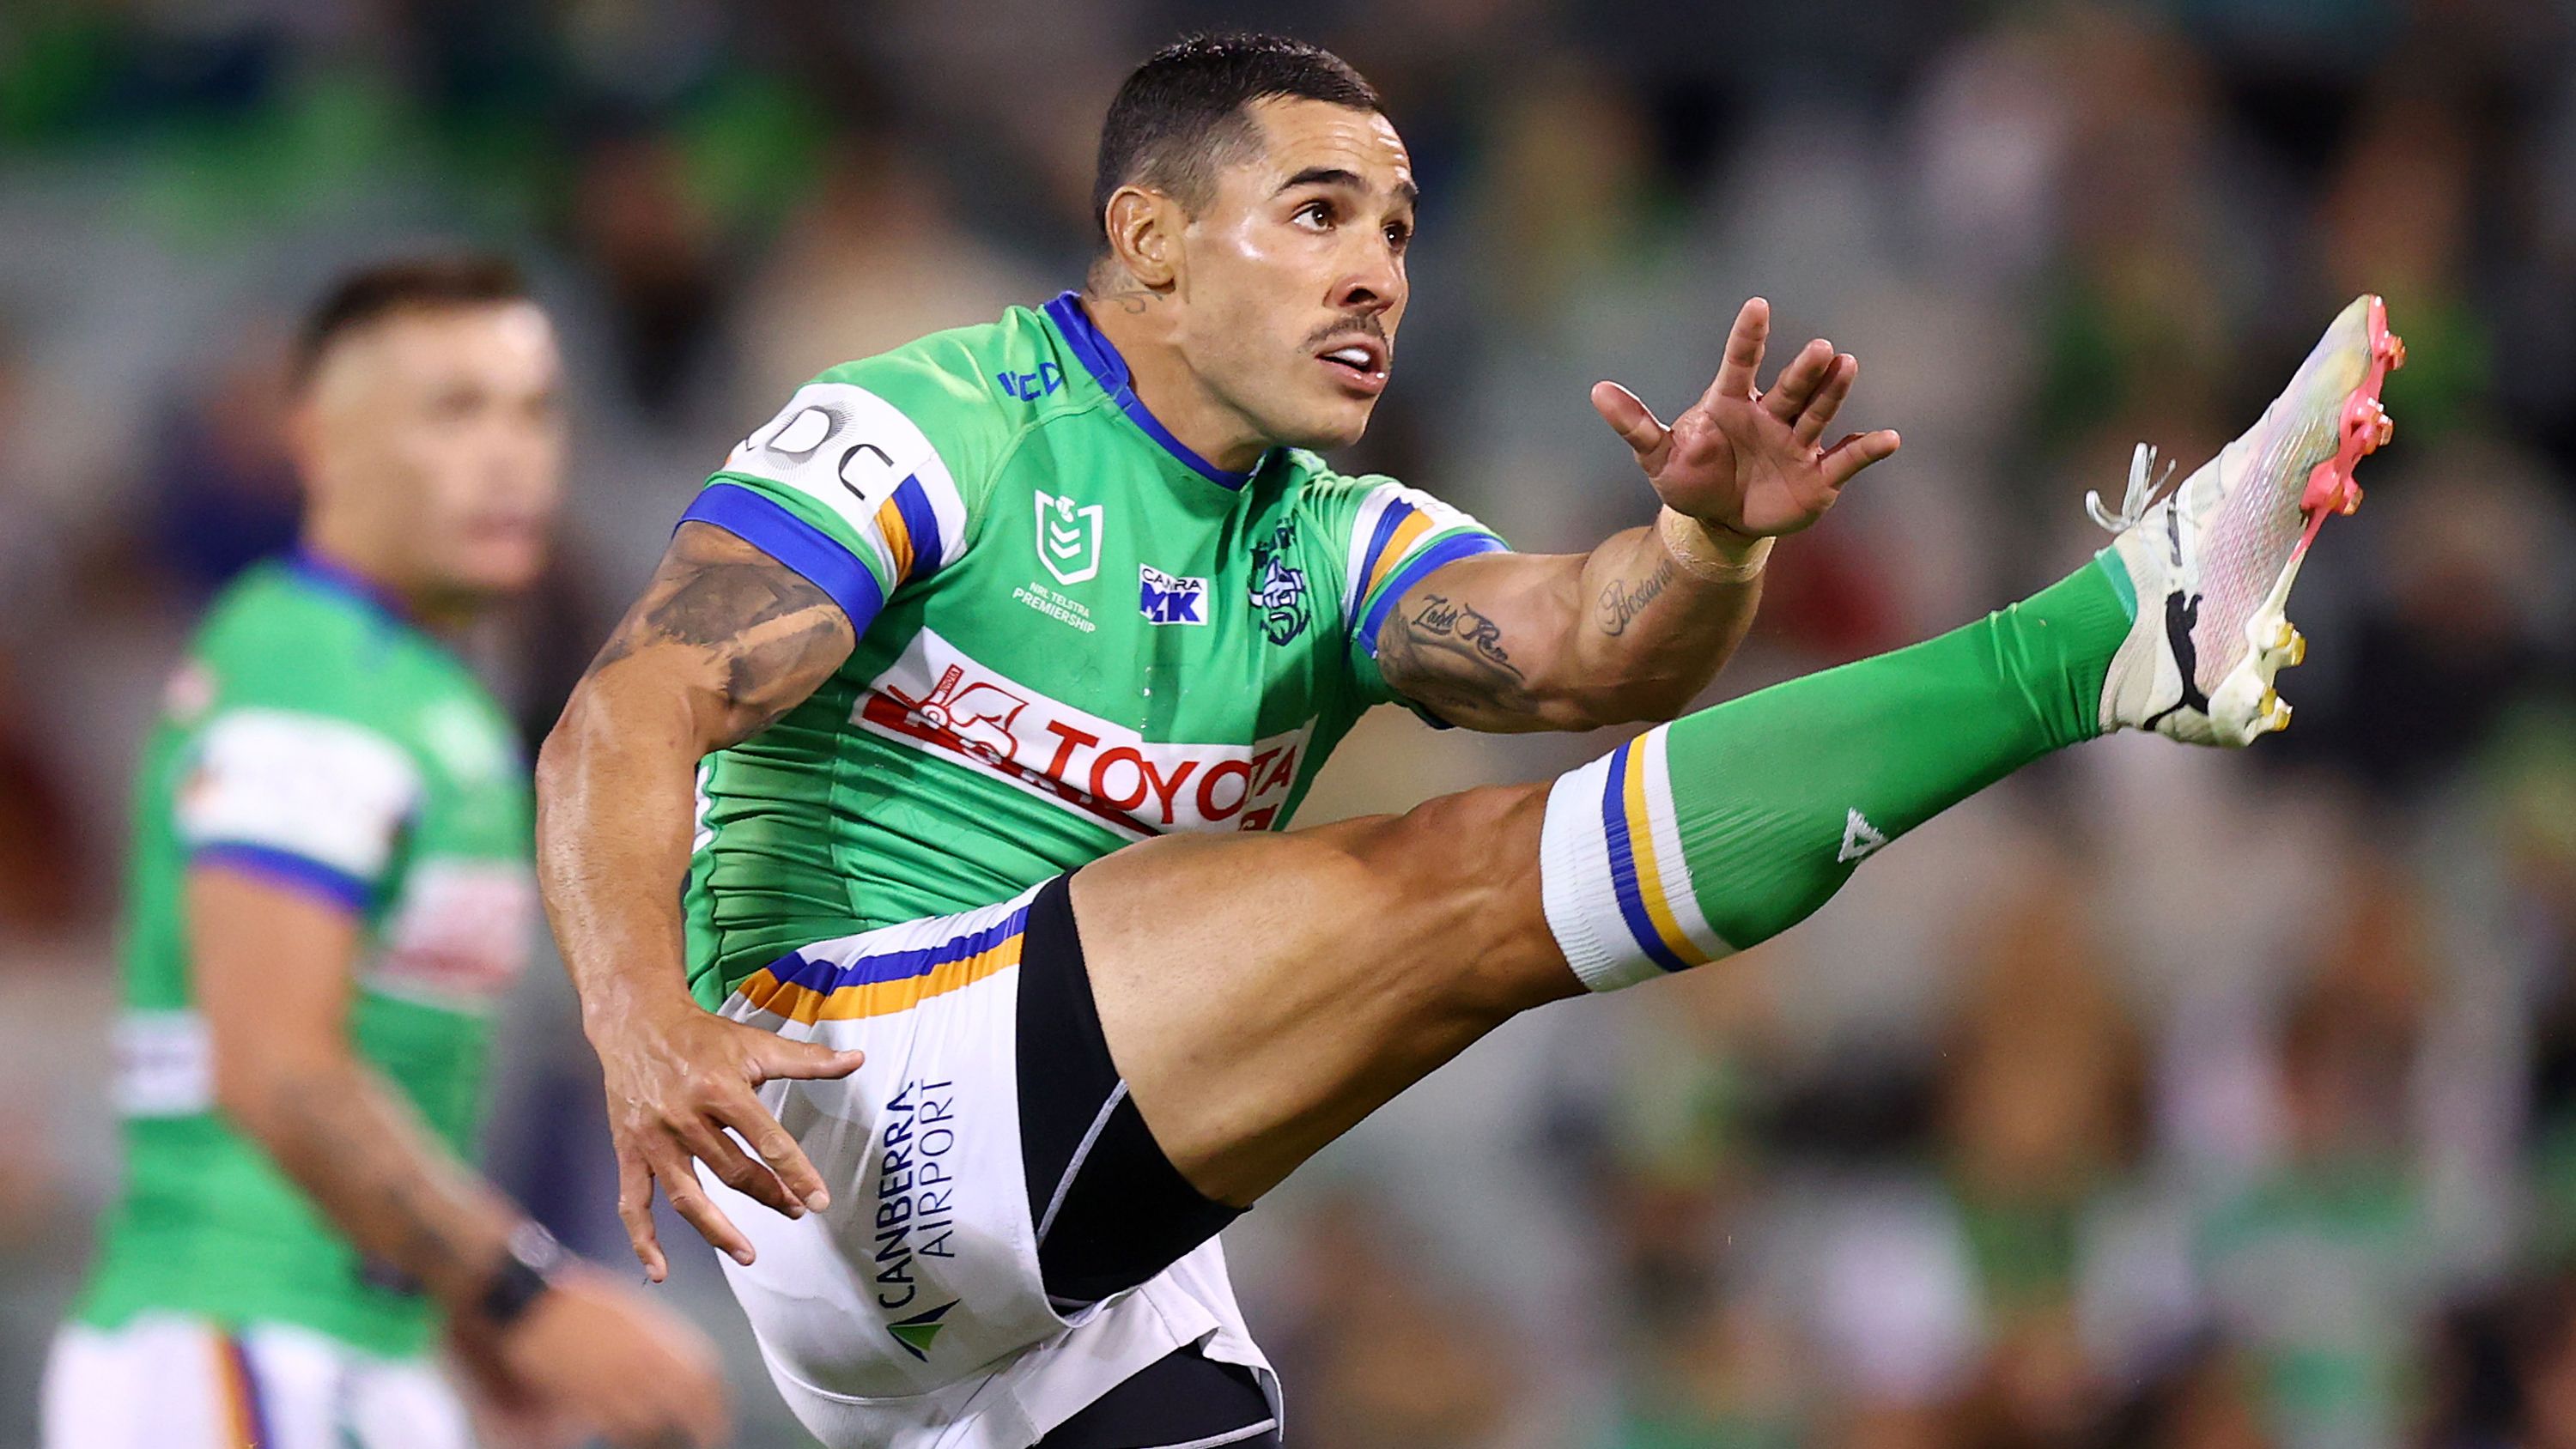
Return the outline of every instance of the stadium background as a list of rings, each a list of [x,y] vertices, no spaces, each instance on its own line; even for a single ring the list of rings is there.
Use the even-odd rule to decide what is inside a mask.
[[[1809,925],[1721,970],[1517,1022],[1332,1150],[1230,1234],[1244,1297],[1291,1387],[1290,1443],[1311,1446],[2185,1446],[2576,1445],[2576,572],[2570,565],[2576,371],[2576,13],[2543,0],[2178,0],[2160,5],[1486,0],[1271,5],[622,0],[457,4],[11,0],[0,35],[0,1091],[0,1442],[28,1443],[41,1352],[115,1170],[102,1078],[126,770],[191,613],[232,570],[285,542],[294,503],[274,442],[280,333],[332,268],[430,239],[493,243],[528,261],[569,336],[578,436],[561,566],[477,651],[536,732],[709,465],[818,367],[1046,296],[1079,277],[1094,126],[1123,69],[1181,29],[1257,21],[1337,47],[1384,88],[1428,192],[1396,385],[1356,455],[1479,512],[1525,549],[1573,549],[1645,516],[1649,496],[1583,396],[1609,375],[1669,411],[1703,386],[1735,301],[1766,293],[1790,342],[1820,332],[1865,359],[1855,425],[1901,427],[1908,443],[1817,530],[1780,548],[1761,624],[1719,695],[1911,640],[2057,576],[2095,545],[2080,499],[2119,486],[2133,439],[2194,463],[2253,416],[2341,300],[2382,290],[2415,360],[2388,388],[2399,444],[2363,470],[2375,505],[2332,529],[2301,597],[2315,660],[2291,678],[2298,728],[2232,759],[2125,737],[2047,764],[1921,831]],[[621,1261],[594,1075],[558,974],[539,970],[512,1006],[492,1171],[586,1251]],[[1309,821],[1570,766],[1604,742],[1435,735],[1382,710],[1328,772]],[[668,1290],[729,1336],[751,1445],[794,1444],[704,1254]]]

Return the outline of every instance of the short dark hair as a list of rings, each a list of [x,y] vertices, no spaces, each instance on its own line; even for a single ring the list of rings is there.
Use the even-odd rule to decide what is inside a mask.
[[[340,276],[307,314],[297,335],[290,360],[290,382],[299,390],[308,384],[332,347],[349,334],[398,312],[495,305],[527,300],[530,294],[523,275],[514,262],[499,254],[462,252],[402,258],[372,265]]]
[[[1156,52],[1126,78],[1110,107],[1102,128],[1092,200],[1093,217],[1106,238],[1106,202],[1123,185],[1142,183],[1173,196],[1193,211],[1206,204],[1217,165],[1253,142],[1254,130],[1244,107],[1271,96],[1303,98],[1376,113],[1384,110],[1380,94],[1349,64],[1318,46],[1276,34],[1191,35]]]

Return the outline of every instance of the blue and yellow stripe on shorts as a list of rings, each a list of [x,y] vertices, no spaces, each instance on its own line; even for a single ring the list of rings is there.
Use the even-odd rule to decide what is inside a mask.
[[[752,1007],[801,1023],[878,1017],[908,1010],[926,1000],[964,988],[1020,962],[1028,914],[1025,905],[991,926],[936,945],[864,955],[846,963],[791,953],[743,979],[735,992]]]
[[[228,1449],[272,1449],[276,1442],[269,1423],[261,1387],[247,1344],[235,1333],[219,1330],[212,1334],[217,1384],[216,1398]]]
[[[1639,951],[1665,971],[1680,971],[1729,954],[1701,911],[1682,849],[1672,806],[1665,745],[1668,731],[1658,728],[1623,745],[1607,761],[1600,803],[1611,882],[1622,918]]]

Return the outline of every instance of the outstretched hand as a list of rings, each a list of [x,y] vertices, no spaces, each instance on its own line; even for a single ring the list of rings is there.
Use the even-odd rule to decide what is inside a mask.
[[[618,1211],[638,1259],[656,1283],[669,1271],[653,1225],[651,1202],[657,1186],[675,1210],[712,1245],[747,1266],[755,1257],[751,1243],[702,1188],[692,1162],[702,1162],[725,1184],[791,1219],[829,1206],[829,1189],[794,1140],[757,1098],[757,1088],[774,1079],[841,1079],[860,1067],[863,1054],[790,1039],[700,1010],[691,1004],[652,1021],[630,1019],[592,1036],[602,1064],[619,1177]],[[747,1155],[726,1128],[753,1149]]]
[[[1677,513],[1748,536],[1780,535],[1804,530],[1819,519],[1854,475],[1897,451],[1901,439],[1891,430],[1848,435],[1825,447],[1822,434],[1851,392],[1859,363],[1821,338],[1811,341],[1784,367],[1767,393],[1754,385],[1769,333],[1769,303],[1758,296],[1744,303],[1730,331],[1721,368],[1700,400],[1666,426],[1629,390],[1611,381],[1597,383],[1590,396],[1597,410],[1631,447],[1658,496]]]

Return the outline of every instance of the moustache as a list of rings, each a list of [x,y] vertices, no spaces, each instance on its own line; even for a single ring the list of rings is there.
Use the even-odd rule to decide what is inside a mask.
[[[1330,344],[1358,338],[1366,338],[1391,347],[1383,325],[1376,316],[1372,315],[1330,324],[1311,334],[1307,344],[1310,349],[1321,348]]]

